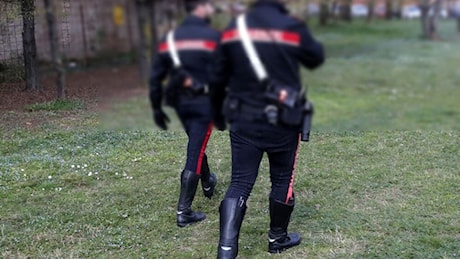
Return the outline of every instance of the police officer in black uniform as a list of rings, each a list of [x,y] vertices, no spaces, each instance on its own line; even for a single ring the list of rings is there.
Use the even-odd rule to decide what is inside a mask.
[[[268,234],[268,252],[277,253],[301,243],[301,236],[297,233],[288,233],[287,229],[295,203],[293,187],[296,161],[303,126],[308,123],[312,113],[310,105],[302,91],[299,69],[301,65],[313,70],[324,62],[323,46],[313,38],[304,22],[289,16],[283,0],[257,0],[243,17],[248,35],[268,77],[260,79],[243,43],[243,37],[238,25],[238,19],[231,21],[223,33],[216,55],[214,77],[212,87],[212,98],[215,111],[221,111],[230,124],[230,133],[232,156],[232,172],[231,183],[220,205],[220,234],[217,258],[235,258],[238,253],[238,241],[240,229],[247,208],[246,203],[257,177],[260,163],[264,152],[268,155],[270,170],[271,190],[269,197],[270,228]],[[216,117],[221,117],[221,113],[216,112]]]
[[[205,151],[207,144],[213,128],[210,98],[208,92],[208,81],[211,58],[220,38],[220,33],[209,27],[210,17],[214,11],[209,1],[201,0],[185,1],[186,9],[189,14],[178,28],[171,32],[161,40],[158,46],[158,52],[153,63],[150,81],[150,97],[155,123],[161,129],[166,130],[169,119],[162,109],[163,98],[166,103],[174,108],[188,136],[187,155],[187,160],[181,175],[181,186],[177,209],[177,226],[182,227],[204,220],[207,216],[202,212],[193,212],[191,207],[196,191],[200,179],[204,196],[212,198],[217,181],[216,175],[210,172]],[[165,89],[162,88],[162,82],[168,75],[169,81]]]

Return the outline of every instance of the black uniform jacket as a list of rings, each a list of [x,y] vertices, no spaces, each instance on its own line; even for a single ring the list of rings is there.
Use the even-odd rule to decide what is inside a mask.
[[[219,42],[220,37],[220,33],[210,27],[207,20],[191,15],[184,19],[184,21],[174,32],[174,41],[183,68],[190,73],[192,77],[205,84],[209,83],[210,68],[212,56]],[[168,50],[168,46],[165,35],[158,45],[157,54],[154,60],[149,82],[150,88],[150,98],[153,110],[161,107],[163,90],[162,90],[163,80],[169,75],[171,78],[173,71],[173,62],[170,54]]]
[[[294,87],[299,92],[301,87],[299,64],[313,70],[324,62],[323,46],[313,38],[304,22],[290,16],[284,5],[274,0],[259,0],[252,7],[246,15],[246,21],[250,37],[254,44],[257,52],[266,69],[271,81]],[[237,98],[249,105],[261,107],[265,105],[264,95],[265,85],[259,81],[244,50],[236,25],[236,21],[232,20],[221,36],[221,43],[216,52],[215,62],[213,68],[212,90],[213,96],[213,106],[218,112],[221,108],[226,95]]]

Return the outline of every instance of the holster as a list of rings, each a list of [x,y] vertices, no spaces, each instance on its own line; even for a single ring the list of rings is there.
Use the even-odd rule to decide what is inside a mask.
[[[274,115],[267,115],[269,122],[273,124],[283,124],[289,126],[300,126],[302,123],[304,106],[306,101],[305,95],[301,92],[296,91],[294,86],[289,86],[275,83],[271,82],[266,82],[266,87],[265,96],[269,105],[276,106],[278,111],[277,120],[273,119]]]
[[[313,105],[310,101],[306,101],[303,111],[303,117],[301,133],[301,141],[303,141],[308,142],[310,137],[311,124],[313,115],[314,113],[314,109]]]
[[[267,118],[270,123],[298,127],[301,134],[301,141],[309,142],[312,118],[314,113],[313,104],[308,100],[306,98],[304,93],[295,91],[293,87],[268,83],[266,90],[266,97],[270,103],[267,108],[271,107],[271,110],[265,109]],[[272,108],[276,105],[276,110]]]
[[[306,101],[305,98],[301,98],[303,99],[296,100],[296,101],[293,107],[289,107],[281,106],[280,109],[280,114],[279,119],[280,123],[285,125],[292,126],[300,126],[302,123],[304,112],[304,105]]]
[[[282,106],[288,107],[290,108],[294,107],[297,102],[299,98],[299,92],[295,90],[295,87],[274,83],[273,83],[269,81],[265,82],[266,85],[265,96],[269,101],[274,102]]]

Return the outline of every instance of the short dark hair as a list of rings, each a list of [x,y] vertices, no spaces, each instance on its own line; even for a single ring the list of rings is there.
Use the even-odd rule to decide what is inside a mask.
[[[208,0],[185,0],[185,8],[187,13],[193,12],[197,7],[198,5],[207,3],[210,1]]]

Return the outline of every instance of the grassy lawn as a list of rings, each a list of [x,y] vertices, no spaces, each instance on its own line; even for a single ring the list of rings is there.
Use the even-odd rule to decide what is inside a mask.
[[[442,42],[426,42],[419,39],[420,26],[418,22],[375,22],[368,25],[357,21],[352,25],[336,24],[327,28],[312,27],[313,32],[325,44],[328,58],[324,66],[315,72],[304,71],[305,82],[316,111],[311,141],[301,145],[295,185],[297,203],[289,230],[301,232],[303,244],[278,255],[267,254],[268,206],[269,181],[267,159],[263,160],[258,181],[248,202],[248,209],[240,237],[240,258],[460,258],[460,109],[459,38],[453,20],[441,23]],[[0,121],[48,119],[33,130],[0,125],[0,258],[215,258],[219,232],[218,206],[229,183],[231,162],[228,132],[214,132],[208,144],[208,156],[211,169],[218,174],[218,186],[214,199],[208,200],[198,191],[193,207],[208,214],[204,222],[185,228],[175,226],[175,209],[179,192],[179,175],[185,160],[186,137],[172,111],[166,110],[173,120],[169,132],[161,131],[154,127],[147,96],[140,96],[121,102],[116,102],[108,112],[98,115],[77,102],[70,111],[53,111],[49,105],[30,107],[31,113],[10,112],[0,115]]]

